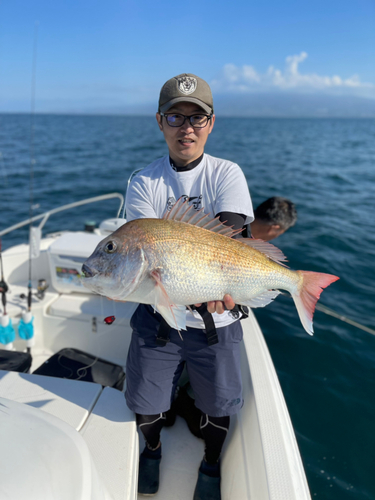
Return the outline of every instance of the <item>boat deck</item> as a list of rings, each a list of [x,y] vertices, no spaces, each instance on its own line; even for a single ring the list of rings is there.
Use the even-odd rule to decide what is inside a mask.
[[[181,417],[177,417],[176,421],[173,427],[163,429],[161,437],[162,445],[162,454],[160,482],[160,487],[158,492],[153,498],[160,500],[191,500],[193,496],[198,474],[198,469],[204,453],[204,442],[191,434],[185,422]],[[141,451],[144,447],[144,441],[142,437],[140,437],[139,447]],[[138,495],[139,500],[147,498],[142,495]]]
[[[224,447],[222,459],[222,500],[308,500],[310,496],[293,430],[274,368],[261,332],[254,316],[250,315],[243,323],[244,339],[242,346],[242,373],[245,404],[238,416],[232,417],[229,435]],[[114,500],[137,499],[136,484],[139,451],[144,447],[143,439],[138,436],[133,413],[126,406],[124,394],[117,390],[86,382],[7,372],[0,372],[0,396],[31,405],[61,418],[81,434],[89,447],[98,471]],[[175,425],[162,431],[163,458],[161,464],[161,478],[160,489],[155,498],[166,500],[191,500],[196,482],[198,468],[204,452],[204,442],[192,435],[183,419],[177,417]],[[34,349],[34,368],[44,361],[50,352]]]

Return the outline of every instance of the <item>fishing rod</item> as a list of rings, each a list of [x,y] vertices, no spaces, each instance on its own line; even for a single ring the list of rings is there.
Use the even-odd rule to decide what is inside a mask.
[[[0,290],[1,298],[2,310],[0,310],[0,343],[4,348],[6,350],[13,350],[13,342],[15,339],[15,331],[10,318],[7,312],[7,300],[6,295],[9,289],[4,277],[4,267],[2,257],[2,241],[0,236]],[[8,185],[8,181],[3,157],[3,154],[0,150],[0,161],[1,171],[3,179],[3,185],[6,186]]]
[[[30,122],[30,134],[29,145],[30,157],[29,202],[29,217],[30,221],[29,228],[29,270],[28,283],[27,306],[27,311],[23,312],[18,328],[19,337],[26,340],[27,350],[30,354],[31,348],[34,344],[34,333],[33,322],[34,318],[31,311],[32,301],[32,259],[37,257],[39,253],[40,233],[39,228],[33,228],[34,180],[34,166],[35,162],[34,151],[34,133],[35,111],[36,68],[37,56],[38,23],[36,21],[34,31],[33,55],[32,68],[31,97]]]
[[[373,335],[375,335],[375,330],[370,328],[355,321],[343,315],[338,313],[327,307],[321,304],[317,303],[315,307],[315,309],[326,314],[336,318],[353,326]],[[290,298],[292,297],[288,294],[283,292],[279,292],[281,293],[279,294]]]
[[[2,308],[3,308],[2,313],[0,311],[0,342],[4,347],[5,350],[13,350],[13,342],[15,339],[15,331],[6,309],[7,300],[6,299],[6,294],[8,290],[8,286],[5,281],[4,274],[4,269],[2,257],[2,248],[1,237],[0,240],[0,266],[1,270],[0,279],[0,288]]]
[[[375,335],[375,330],[365,326],[353,320],[330,309],[325,306],[320,304],[316,304],[316,309],[326,314],[336,318],[353,326],[373,335]]]

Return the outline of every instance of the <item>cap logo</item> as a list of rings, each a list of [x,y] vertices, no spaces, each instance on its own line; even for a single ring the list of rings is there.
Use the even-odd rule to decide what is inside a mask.
[[[196,78],[192,77],[182,77],[178,79],[178,87],[181,93],[187,95],[191,94],[196,90],[197,86],[197,82]]]

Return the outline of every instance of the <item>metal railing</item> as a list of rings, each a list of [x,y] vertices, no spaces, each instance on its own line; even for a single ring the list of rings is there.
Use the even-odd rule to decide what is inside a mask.
[[[55,209],[46,212],[23,221],[19,223],[7,228],[0,232],[0,237],[13,231],[36,221],[42,219],[42,220],[38,227],[39,227],[41,230],[51,215],[67,210],[80,206],[114,198],[120,198],[120,204],[119,208],[117,212],[117,217],[120,217],[121,209],[124,203],[124,196],[120,193],[115,192],[95,197],[64,205]]]
[[[131,173],[131,174],[128,180],[127,185],[125,196],[125,199],[129,188],[131,181],[138,173],[144,169],[144,167],[137,169]],[[126,216],[126,212],[125,214],[126,207],[124,202],[122,218],[125,218]]]

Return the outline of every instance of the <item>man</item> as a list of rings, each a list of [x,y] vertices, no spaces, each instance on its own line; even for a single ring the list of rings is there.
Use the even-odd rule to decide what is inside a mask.
[[[297,212],[294,203],[285,198],[279,197],[272,197],[261,203],[254,211],[255,219],[251,224],[251,233],[254,238],[268,241],[276,238],[282,234],[291,227],[295,225],[297,218]]]
[[[126,370],[127,384],[126,396],[128,407],[137,414],[137,421],[147,443],[140,457],[138,492],[149,495],[157,493],[159,482],[159,466],[161,458],[160,432],[165,422],[165,413],[169,410],[181,372],[186,364],[196,399],[196,405],[202,413],[201,429],[205,444],[205,454],[200,466],[193,500],[220,500],[220,454],[229,426],[230,415],[239,411],[243,404],[241,383],[239,342],[242,338],[242,329],[238,320],[241,314],[231,312],[235,305],[231,297],[227,294],[223,300],[197,306],[200,313],[188,310],[186,319],[188,330],[181,339],[177,331],[166,326],[161,317],[151,306],[139,305],[131,320],[133,334],[129,350]],[[168,146],[169,155],[155,161],[133,178],[127,194],[126,207],[127,221],[142,218],[161,218],[182,195],[198,210],[202,208],[213,217],[218,216],[222,222],[239,229],[253,221],[253,211],[246,180],[239,166],[229,161],[212,157],[204,153],[204,148],[215,122],[211,89],[205,81],[192,74],[182,74],[168,80],[161,89],[156,120]]]

